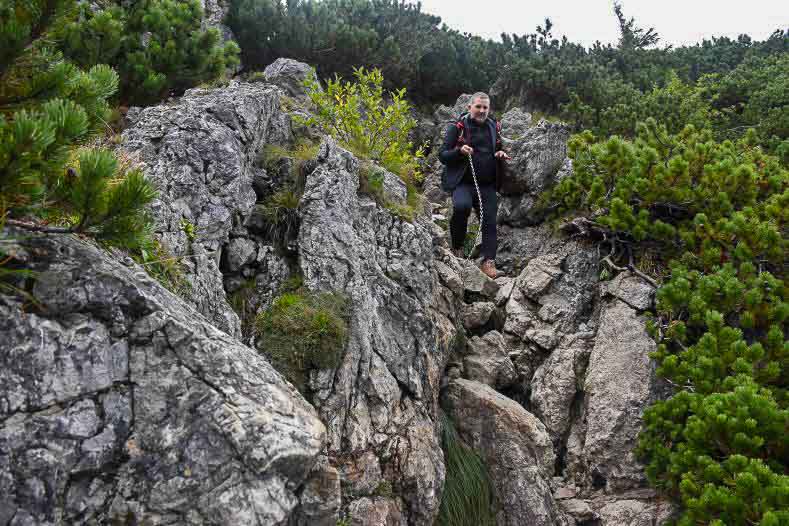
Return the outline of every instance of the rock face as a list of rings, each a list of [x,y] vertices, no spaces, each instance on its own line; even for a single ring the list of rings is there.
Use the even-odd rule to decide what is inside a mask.
[[[538,515],[507,516],[520,505],[505,499],[499,510],[498,524],[574,523],[613,526],[622,524],[661,523],[673,512],[670,505],[660,502],[644,480],[643,467],[633,456],[644,408],[666,392],[655,378],[654,365],[647,356],[655,344],[646,333],[641,313],[653,307],[654,287],[636,275],[624,272],[608,282],[599,283],[599,256],[593,244],[557,234],[535,206],[541,193],[572,173],[572,164],[566,156],[567,126],[543,120],[533,125],[530,115],[517,107],[502,116],[503,139],[513,158],[498,210],[499,246],[497,265],[501,277],[494,281],[482,278],[473,264],[441,254],[439,308],[452,320],[461,320],[467,342],[452,351],[442,383],[446,388],[443,406],[457,421],[460,437],[482,453],[499,494],[519,493],[521,503],[542,501]],[[482,383],[507,403],[515,404],[541,425],[543,439],[550,442],[554,460],[550,466],[526,456],[522,462],[533,470],[542,469],[543,485],[504,490],[503,473],[513,465],[502,457],[512,446],[508,437],[487,420],[488,404],[470,400],[482,390]],[[436,170],[426,180],[427,193],[436,214],[446,218],[451,212],[445,193],[430,190],[440,171]],[[443,106],[436,114],[437,127],[466,101],[459,99],[454,110]]]
[[[251,183],[257,170],[255,159],[265,143],[281,143],[290,137],[289,121],[279,108],[280,91],[271,85],[231,82],[229,87],[219,90],[190,89],[175,105],[161,105],[142,109],[132,126],[123,133],[123,148],[129,156],[143,165],[146,175],[157,187],[159,195],[152,208],[157,236],[173,256],[183,256],[182,262],[189,285],[183,295],[216,326],[234,336],[240,336],[240,321],[225,297],[219,265],[235,225],[241,225],[250,214],[257,199]],[[247,247],[241,254],[246,258],[252,249]],[[235,257],[240,254],[235,245],[231,254]]]
[[[305,65],[281,58],[265,70],[266,83],[237,83],[219,90],[191,90],[179,101],[132,112],[123,147],[157,185],[161,195],[152,208],[158,240],[182,262],[187,284],[180,299],[158,285],[128,258],[122,264],[90,244],[71,237],[30,236],[14,248],[23,264],[38,272],[33,291],[40,305],[32,307],[0,295],[0,524],[87,524],[125,522],[153,524],[253,524],[335,526],[340,518],[364,526],[431,525],[438,512],[445,475],[437,423],[441,405],[454,418],[460,437],[482,454],[498,497],[497,524],[621,526],[662,523],[672,512],[645,484],[642,467],[632,455],[646,405],[663,394],[648,355],[655,345],[645,332],[642,312],[653,308],[653,286],[627,272],[601,284],[596,246],[557,235],[534,208],[538,194],[573,171],[565,154],[566,126],[542,121],[534,126],[530,115],[517,107],[503,116],[504,138],[511,149],[513,174],[499,209],[499,278],[491,280],[471,261],[457,259],[448,249],[446,232],[426,214],[405,222],[359,191],[360,161],[329,139],[323,140],[317,158],[301,166],[290,158],[260,161],[265,144],[287,145],[296,132],[314,138],[315,130],[296,129],[280,105],[284,94],[293,114],[308,111],[300,81],[312,71]],[[254,351],[239,341],[242,326],[267,305],[296,270],[309,290],[343,293],[351,302],[348,337],[339,367],[309,373],[309,404]],[[275,247],[263,212],[264,202],[298,167],[307,184],[298,209],[299,230]],[[468,94],[436,112],[435,123],[422,123],[420,134],[437,136],[468,104]],[[390,201],[403,203],[407,191],[397,176],[383,171],[384,190]],[[448,215],[439,189],[432,207],[438,219]]]
[[[309,65],[292,59],[284,58],[279,58],[266,67],[264,71],[264,76],[267,82],[279,86],[288,96],[302,98],[306,97],[305,89],[302,83],[307,79],[316,80],[316,76],[314,71]]]
[[[20,301],[0,295],[0,524],[87,524],[125,522],[161,524],[284,524],[297,502],[295,491],[303,482],[322,448],[326,430],[313,409],[260,355],[214,327],[193,308],[155,282],[136,264],[121,265],[97,247],[71,237],[27,236],[11,249],[19,261],[38,274],[32,291],[39,308],[22,315]]]
[[[584,382],[585,400],[585,410],[582,422],[585,426],[582,455],[585,466],[584,474],[595,487],[605,485],[608,490],[628,489],[646,483],[642,465],[634,460],[633,452],[641,426],[641,416],[646,406],[651,400],[654,389],[654,372],[648,354],[655,350],[656,344],[645,331],[644,323],[631,308],[618,299],[604,306]]]
[[[498,393],[487,385],[459,379],[451,382],[445,393],[445,402],[460,433],[481,456],[488,466],[499,507],[496,523],[501,526],[519,526],[525,524],[537,526],[572,525],[564,515],[558,512],[548,483],[553,473],[555,458],[553,447],[543,424],[516,402]]]
[[[317,168],[308,176],[300,207],[299,260],[305,283],[312,290],[341,292],[349,296],[352,306],[348,342],[340,367],[315,375],[311,384],[314,404],[328,427],[327,453],[341,473],[358,473],[362,468],[373,475],[345,478],[344,499],[355,521],[357,514],[378,518],[366,524],[396,524],[400,515],[411,524],[431,524],[437,512],[444,475],[443,460],[436,427],[438,384],[443,363],[436,344],[437,336],[428,311],[435,285],[431,269],[433,245],[429,221],[422,216],[413,223],[405,222],[374,203],[370,197],[357,195],[359,161],[328,139],[321,146]],[[373,496],[371,489],[385,482],[392,487],[392,496]]]

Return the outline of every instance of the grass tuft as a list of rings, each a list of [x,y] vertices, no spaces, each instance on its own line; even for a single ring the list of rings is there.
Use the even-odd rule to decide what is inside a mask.
[[[496,524],[494,509],[494,500],[491,485],[484,463],[477,453],[475,452],[461,440],[450,418],[444,414],[442,424],[442,447],[445,455],[446,477],[439,513],[436,524],[440,526],[492,526]]]
[[[286,292],[278,296],[273,302],[270,308],[258,315],[256,322],[257,348],[269,358],[273,366],[297,387],[301,392],[305,393],[310,370],[335,368],[339,363],[347,336],[348,301],[343,295],[336,293],[312,293],[300,288],[293,292]]]

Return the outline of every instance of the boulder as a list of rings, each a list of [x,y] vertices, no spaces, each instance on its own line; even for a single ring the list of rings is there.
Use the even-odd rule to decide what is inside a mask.
[[[239,318],[227,302],[219,266],[222,253],[229,241],[234,222],[241,223],[251,214],[256,198],[252,184],[258,170],[254,161],[263,144],[285,142],[291,133],[287,119],[280,111],[280,91],[272,85],[249,84],[232,81],[228,87],[220,89],[190,89],[174,103],[148,107],[140,110],[133,123],[122,135],[122,149],[130,159],[139,163],[148,179],[157,187],[159,194],[150,207],[157,237],[168,252],[179,258],[188,286],[183,288],[182,295],[215,325],[232,336],[241,335]],[[183,225],[187,223],[193,226],[191,235]]]
[[[464,358],[463,369],[465,378],[474,381],[486,384],[498,390],[508,387],[517,380],[517,373],[514,365],[508,355],[508,349],[503,337],[498,331],[490,331],[482,337],[476,336],[472,337],[468,344],[469,355]]]
[[[610,295],[620,299],[636,310],[642,311],[651,308],[653,304],[655,293],[655,288],[650,284],[640,277],[627,271],[619,273],[613,280],[601,283],[601,291],[603,295]]]
[[[534,127],[528,128],[518,140],[504,140],[505,149],[509,151],[512,159],[509,163],[509,177],[504,181],[501,192],[506,195],[529,193],[536,196],[554,184],[557,174],[564,164],[567,156],[567,141],[570,135],[570,127],[563,123],[558,123],[542,120]]]
[[[402,509],[403,519],[413,523],[431,523],[438,511],[440,492],[445,475],[436,419],[437,392],[446,357],[441,353],[430,307],[439,284],[433,281],[433,241],[429,218],[419,215],[412,223],[401,219],[358,192],[360,163],[354,156],[327,138],[321,146],[318,165],[307,177],[300,208],[299,261],[306,287],[315,291],[344,293],[350,302],[348,341],[338,368],[316,374],[310,384],[314,394],[313,401],[328,427],[328,453],[341,473],[354,472],[358,458],[376,458],[382,473],[394,473],[394,479],[379,478],[378,482],[390,481],[406,504]],[[354,495],[343,493],[344,503],[353,499]],[[370,485],[376,481],[367,476]],[[364,509],[371,509],[366,500]]]
[[[647,334],[644,321],[631,307],[619,300],[614,300],[606,305],[600,316],[600,324],[591,353],[584,383],[586,427],[582,453],[586,463],[586,477],[597,487],[604,485],[609,492],[645,485],[644,466],[634,458],[634,451],[642,425],[642,413],[651,400],[655,382],[654,365],[648,355],[656,349],[655,341]]]
[[[299,98],[306,98],[306,93],[303,83],[306,79],[316,80],[315,70],[307,64],[288,58],[279,58],[266,67],[263,73],[266,81],[283,89],[288,96]]]
[[[471,330],[484,326],[489,320],[496,307],[494,303],[490,302],[476,302],[464,306],[461,314],[463,325],[466,329]]]
[[[575,373],[575,348],[560,348],[552,352],[549,356],[536,370],[531,381],[531,406],[536,414],[545,425],[554,443],[558,445],[571,425],[571,410],[576,393],[577,379]]]
[[[456,425],[460,436],[481,456],[487,467],[499,508],[497,514],[497,524],[504,526],[520,526],[526,524],[537,526],[561,526],[574,524],[559,509],[553,498],[549,482],[553,474],[555,457],[550,438],[544,425],[533,415],[516,402],[497,392],[487,385],[463,379],[456,379],[449,383],[443,398],[444,404]]]

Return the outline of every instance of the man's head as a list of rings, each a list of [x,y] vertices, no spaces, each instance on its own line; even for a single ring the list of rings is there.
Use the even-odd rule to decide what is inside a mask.
[[[469,107],[469,112],[472,119],[479,123],[485,122],[488,116],[490,108],[490,98],[485,92],[477,92],[472,95]]]

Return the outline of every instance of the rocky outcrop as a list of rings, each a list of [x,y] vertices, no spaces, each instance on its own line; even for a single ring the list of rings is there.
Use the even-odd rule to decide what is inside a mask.
[[[280,110],[280,89],[270,85],[238,83],[234,81],[227,88],[211,90],[191,89],[174,105],[163,105],[145,108],[136,115],[133,123],[123,134],[123,148],[127,155],[141,164],[147,176],[157,187],[160,195],[151,207],[157,236],[172,256],[180,258],[188,285],[183,292],[184,297],[218,327],[233,336],[240,336],[240,323],[237,314],[229,305],[224,291],[220,263],[232,237],[245,238],[244,222],[251,216],[257,198],[251,183],[260,170],[255,161],[264,143],[283,143],[291,136],[289,120]],[[237,241],[230,245],[232,261],[260,256],[264,248],[249,238],[241,248]]]
[[[219,90],[194,90],[166,105],[130,112],[123,147],[157,185],[161,195],[152,208],[158,240],[181,262],[187,283],[181,300],[159,286],[129,259],[122,262],[76,238],[31,237],[17,246],[19,260],[39,273],[32,291],[40,305],[23,305],[19,299],[0,297],[0,524],[147,522],[154,524],[273,524],[334,526],[340,518],[359,525],[429,525],[437,516],[445,474],[437,422],[441,402],[456,424],[459,436],[483,456],[495,487],[498,524],[633,526],[661,523],[672,511],[645,484],[643,468],[632,455],[644,408],[663,393],[647,354],[655,346],[644,330],[643,312],[653,308],[654,288],[638,276],[625,272],[602,284],[596,246],[557,234],[535,209],[537,195],[573,170],[565,152],[566,126],[533,119],[518,107],[502,116],[514,172],[499,209],[499,278],[491,280],[473,262],[454,257],[438,219],[447,217],[446,196],[437,195],[430,214],[406,222],[359,191],[360,161],[329,139],[323,140],[317,158],[299,166],[290,158],[260,160],[265,144],[285,144],[298,132],[314,138],[315,131],[295,128],[287,114],[308,112],[300,80],[313,73],[306,65],[283,59],[266,69],[265,82],[237,83]],[[242,324],[268,305],[292,273],[299,271],[308,290],[343,293],[351,301],[347,344],[336,369],[310,371],[306,389],[314,409],[254,351],[239,341]],[[298,228],[276,244],[264,215],[264,202],[297,168],[307,183],[298,207]],[[467,95],[452,108],[442,107],[420,133],[437,136],[467,106]],[[380,169],[389,201],[402,204],[407,192],[398,177]]]
[[[563,236],[544,221],[543,213],[536,206],[541,193],[572,172],[572,164],[566,157],[567,126],[543,120],[533,125],[529,114],[515,107],[502,117],[504,140],[513,158],[499,207],[499,254],[496,261],[502,277],[486,281],[471,262],[458,261],[451,256],[441,256],[442,309],[463,324],[467,341],[450,356],[442,385],[446,385],[445,409],[457,420],[459,435],[483,455],[499,492],[504,490],[494,474],[509,467],[502,460],[503,452],[512,447],[506,436],[493,432],[486,411],[467,400],[487,386],[539,422],[554,456],[551,466],[543,465],[543,484],[531,485],[532,490],[543,487],[542,516],[512,519],[505,515],[519,506],[506,500],[500,507],[499,525],[516,519],[527,525],[566,520],[570,523],[615,526],[649,520],[658,525],[672,513],[672,507],[656,498],[655,492],[647,486],[642,466],[633,455],[644,409],[653,401],[665,394],[648,356],[655,345],[646,332],[641,313],[653,307],[654,286],[633,273],[623,272],[607,282],[599,283],[599,256],[593,243]],[[433,211],[445,218],[451,213],[444,195],[438,192]],[[473,382],[474,388],[458,387],[465,381]],[[441,108],[441,116],[449,116],[453,110]],[[464,285],[459,295],[456,275]],[[527,458],[533,470],[540,463]]]
[[[258,353],[221,332],[189,305],[160,286],[129,259],[123,265],[98,248],[75,237],[26,236],[10,249],[17,263],[35,272],[32,306],[6,295],[0,298],[0,524],[86,524],[126,522],[156,524],[284,524],[297,502],[296,493],[319,454],[326,432],[315,411]]]
[[[641,416],[654,391],[654,367],[648,355],[655,350],[656,344],[646,333],[644,321],[626,303],[616,300],[604,306],[584,381],[585,402],[583,416],[576,424],[581,428],[572,433],[583,440],[580,452],[576,449],[580,444],[573,444],[570,454],[574,457],[570,468],[574,475],[587,477],[586,483],[594,487],[604,487],[611,492],[645,485],[646,481],[642,465],[634,459],[633,452],[641,426]]]
[[[328,429],[327,452],[333,464],[342,473],[369,472],[370,476],[345,477],[344,502],[354,518],[360,513],[381,519],[368,524],[391,524],[400,515],[411,524],[430,524],[437,513],[443,478],[443,461],[436,426],[438,384],[443,366],[441,352],[436,348],[437,335],[428,312],[435,285],[431,271],[433,243],[429,221],[423,215],[410,224],[377,205],[369,196],[359,195],[359,161],[329,139],[322,144],[316,169],[309,174],[300,207],[299,262],[307,286],[312,290],[343,292],[352,304],[348,341],[341,364],[336,370],[319,372],[312,378],[313,401]],[[383,482],[392,487],[392,496],[375,496],[372,490]]]
[[[266,82],[276,85],[283,89],[288,96],[302,98],[306,98],[306,92],[303,84],[305,80],[317,80],[314,69],[304,63],[291,59],[283,58],[279,58],[265,68],[263,74]]]

